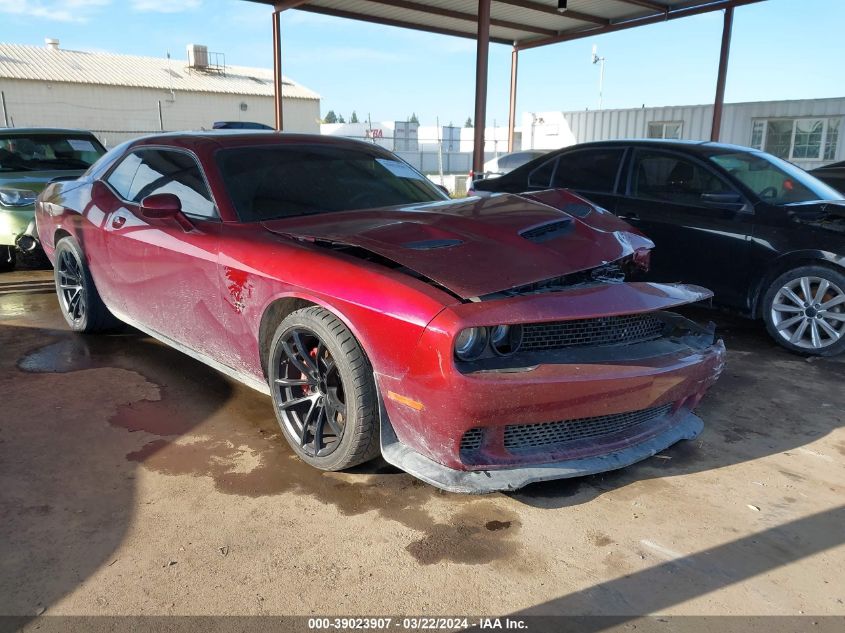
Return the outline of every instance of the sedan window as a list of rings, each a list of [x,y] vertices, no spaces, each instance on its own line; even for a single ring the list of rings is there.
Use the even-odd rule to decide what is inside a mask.
[[[661,200],[683,204],[700,204],[702,194],[734,193],[728,185],[714,173],[697,163],[678,155],[655,152],[642,151],[637,153],[633,169],[631,191],[633,196]]]
[[[552,183],[552,187],[567,188],[589,191],[609,193],[614,191],[617,177],[624,153],[624,149],[602,149],[575,151],[561,155]]]
[[[316,145],[301,145],[287,144],[281,146],[236,148],[219,150],[217,158],[223,180],[240,219],[247,222],[360,209],[405,205],[444,200],[446,196],[424,176],[391,154],[367,147],[351,148]]]
[[[844,198],[841,194],[811,175],[790,163],[769,154],[758,152],[736,152],[711,156],[710,160],[726,171],[763,200],[774,205],[821,200],[838,200]]]

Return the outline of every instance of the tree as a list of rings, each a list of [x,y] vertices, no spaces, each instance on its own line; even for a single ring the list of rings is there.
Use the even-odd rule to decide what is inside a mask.
[[[337,119],[337,122],[342,124],[345,123],[344,117],[341,115],[339,115]]]
[[[331,124],[337,123],[338,121],[337,115],[335,114],[333,110],[329,110],[326,115],[324,119],[324,123]]]
[[[468,117],[464,125],[465,128],[472,128],[473,126],[471,117]]]
[[[356,111],[353,110],[350,120],[350,123],[359,123],[359,120]]]
[[[419,120],[416,114],[417,113],[412,113],[411,117],[409,118],[409,122],[412,123],[419,125]]]

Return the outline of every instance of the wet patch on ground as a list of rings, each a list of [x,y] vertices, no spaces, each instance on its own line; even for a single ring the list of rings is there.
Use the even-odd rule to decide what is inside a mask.
[[[333,506],[343,515],[352,516],[375,512],[379,517],[394,521],[423,535],[405,548],[409,554],[423,564],[445,561],[467,564],[484,564],[513,555],[519,546],[514,539],[520,525],[517,515],[490,503],[463,496],[444,494],[434,488],[377,461],[369,469],[367,465],[357,468],[357,474],[321,472],[302,462],[287,445],[275,420],[268,398],[236,385],[236,395],[216,419],[203,426],[201,437],[189,435],[176,439],[160,438],[127,455],[128,460],[140,463],[149,470],[167,475],[209,477],[219,492],[238,496],[259,497],[287,494],[304,495]],[[435,500],[453,513],[445,519],[434,516],[427,506]],[[245,407],[253,410],[261,401],[263,414],[245,417],[238,411]]]

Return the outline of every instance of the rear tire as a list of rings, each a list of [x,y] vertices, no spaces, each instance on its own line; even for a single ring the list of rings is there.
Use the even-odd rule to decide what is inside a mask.
[[[109,311],[100,297],[86,263],[83,252],[74,238],[67,236],[56,243],[54,275],[57,296],[62,314],[72,330],[81,333],[94,333],[114,328],[120,323]]]
[[[268,377],[277,418],[284,434],[294,451],[307,463],[321,470],[338,471],[369,461],[379,454],[378,407],[372,369],[359,343],[345,325],[331,313],[319,307],[309,307],[292,312],[278,326],[271,345],[268,366]]]
[[[819,265],[809,265],[796,268],[783,274],[773,281],[763,299],[763,315],[769,334],[781,345],[791,351],[807,355],[824,356],[834,356],[845,351],[845,275],[835,269]]]
[[[16,248],[13,246],[0,246],[0,272],[8,272],[14,270],[16,265]]]

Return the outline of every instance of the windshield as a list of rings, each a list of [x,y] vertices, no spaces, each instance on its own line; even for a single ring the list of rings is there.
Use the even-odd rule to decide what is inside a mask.
[[[0,135],[0,171],[44,171],[85,170],[103,155],[106,151],[96,139],[89,135],[40,134],[24,135]]]
[[[217,161],[227,190],[241,221],[248,222],[359,209],[404,205],[444,200],[446,196],[423,175],[390,154],[364,148],[341,148],[329,146],[284,144],[279,146],[224,149],[218,152]]]
[[[771,204],[777,205],[824,200],[838,200],[843,199],[842,195],[810,174],[790,163],[768,153],[729,153],[711,156],[710,160],[721,167],[752,191],[761,199]]]

